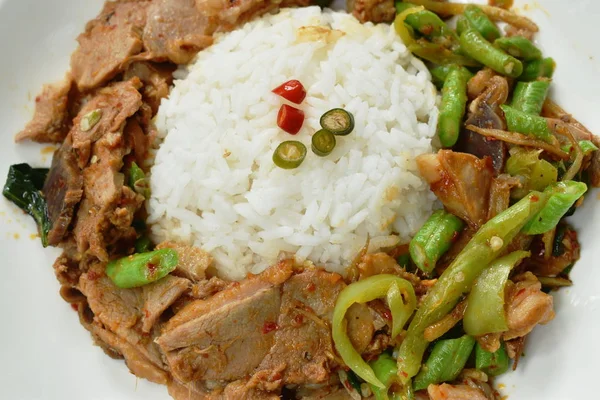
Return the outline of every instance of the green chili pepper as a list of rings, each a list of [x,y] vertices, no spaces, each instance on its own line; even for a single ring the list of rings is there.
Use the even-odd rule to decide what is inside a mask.
[[[135,245],[135,252],[138,253],[144,253],[148,252],[152,250],[152,243],[151,239],[147,236],[143,235],[136,240]]]
[[[523,66],[521,62],[515,58],[496,48],[490,43],[482,37],[480,33],[474,29],[466,29],[460,36],[461,49],[469,56],[499,73],[511,77],[515,78],[520,76],[523,70]]]
[[[458,339],[440,340],[434,346],[429,357],[419,373],[415,378],[413,382],[413,386],[416,391],[425,389],[431,384],[436,384],[451,381],[457,378],[457,377],[463,369],[472,351],[476,341],[470,336],[466,335]]]
[[[546,80],[537,80],[539,81],[525,82],[518,82],[515,87],[512,100],[511,105],[516,110],[530,114],[539,115],[541,111],[549,90],[550,82]]]
[[[548,186],[556,182],[558,178],[558,171],[556,167],[549,162],[539,158],[542,151],[538,150],[513,149],[509,158],[506,163],[506,172],[512,176],[519,177],[522,182],[521,187],[514,188],[511,192],[511,197],[519,199],[525,196],[532,190],[541,191],[545,190]]]
[[[553,135],[549,127],[545,118],[519,111],[507,105],[501,105],[501,108],[504,112],[508,128],[511,131],[521,133],[541,140],[548,143],[553,143]]]
[[[306,157],[307,150],[305,145],[298,141],[283,141],[276,149],[272,157],[274,164],[283,169],[294,169],[300,166]]]
[[[463,220],[443,210],[438,210],[432,214],[415,236],[411,241],[409,247],[410,254],[417,267],[428,274],[432,272],[438,260],[451,246],[454,239],[464,226]]]
[[[483,225],[440,277],[424,298],[409,326],[407,334],[398,351],[398,361],[399,377],[404,384],[419,372],[422,358],[428,344],[424,337],[424,332],[427,327],[440,320],[454,308],[462,296],[469,292],[475,280],[490,263],[500,256],[529,220],[543,208],[549,195],[538,192],[533,192]],[[493,242],[497,243],[498,239],[502,240],[502,245],[491,246]]]
[[[390,355],[386,353],[381,353],[376,360],[370,362],[369,364],[375,375],[385,386],[383,389],[370,384],[370,386],[376,400],[388,400],[389,398],[388,392],[391,385],[397,378],[397,367],[396,360]]]
[[[552,78],[556,65],[555,61],[549,57],[539,60],[535,60],[525,63],[523,69],[523,74],[518,78],[522,81],[534,81],[539,78]]]
[[[323,157],[329,155],[334,149],[336,145],[336,139],[334,134],[329,131],[325,129],[321,129],[315,133],[312,137],[311,144],[312,151],[318,156]]]
[[[117,287],[126,289],[143,286],[164,278],[178,266],[178,253],[172,249],[162,249],[153,252],[137,254],[112,261],[106,266],[106,274],[113,282]]]
[[[542,58],[542,53],[531,41],[524,37],[520,36],[514,36],[510,37],[505,37],[499,38],[494,41],[494,45],[498,47],[514,57],[528,61],[536,60]]]
[[[549,187],[543,192],[550,197],[545,205],[524,228],[523,232],[529,235],[533,235],[542,234],[554,228],[574,204],[587,190],[587,186],[584,182],[566,181],[561,181]]]
[[[467,100],[467,83],[471,76],[470,72],[463,67],[454,66],[449,72],[444,83],[442,91],[442,101],[438,121],[437,129],[440,140],[443,147],[451,147],[457,142],[462,125],[463,119],[465,112]]]
[[[129,173],[129,186],[137,193],[143,195],[147,200],[150,196],[150,186],[145,174],[141,168],[133,161]]]
[[[508,330],[505,314],[504,305],[505,299],[504,295],[505,291],[505,287],[512,269],[523,259],[530,256],[530,253],[525,251],[516,251],[495,261],[480,274],[468,296],[468,304],[463,317],[463,326],[466,333],[473,336],[481,336],[490,333],[502,332]]]
[[[353,115],[349,112],[343,109],[339,108],[335,108],[326,112],[320,119],[320,124],[322,128],[330,132],[335,135],[341,136],[345,136],[351,133],[354,128],[355,124]]]
[[[503,344],[501,346],[496,352],[492,353],[485,350],[477,343],[475,349],[475,358],[476,368],[490,376],[498,376],[506,372],[509,368],[510,360]]]
[[[464,11],[464,16],[468,21],[470,26],[476,30],[488,41],[492,42],[501,36],[500,31],[495,23],[491,21],[483,11],[478,7],[474,5],[468,5]]]
[[[412,285],[406,280],[390,274],[380,274],[351,284],[344,288],[338,297],[333,314],[332,327],[332,336],[337,350],[346,365],[367,383],[379,388],[385,388],[384,384],[379,380],[371,368],[354,348],[346,332],[345,315],[349,307],[356,303],[363,303],[382,298],[386,298],[392,317],[392,339],[398,335],[416,307],[416,297]]]

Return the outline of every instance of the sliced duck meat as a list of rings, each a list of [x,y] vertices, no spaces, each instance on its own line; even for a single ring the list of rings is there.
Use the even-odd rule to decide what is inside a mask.
[[[396,12],[393,0],[348,0],[346,9],[355,16],[360,22],[371,22],[375,23],[390,22],[394,19]]]
[[[213,263],[213,259],[211,255],[200,248],[192,246],[188,246],[173,242],[163,242],[158,245],[156,249],[170,248],[176,250],[179,256],[179,262],[174,274],[188,279],[194,282],[200,282],[204,280],[207,268]]]
[[[341,276],[314,269],[291,277],[283,286],[281,313],[278,319],[274,345],[260,365],[253,379],[259,381],[258,386],[269,391],[272,387],[293,384],[315,384],[327,381],[333,365],[333,344],[330,331],[330,322],[339,292],[346,286]]]
[[[181,295],[188,290],[190,283],[187,279],[185,279],[169,275],[162,279],[149,285],[142,287],[142,295],[144,302],[142,312],[142,330],[147,333],[151,331],[155,323],[165,310],[171,306]]]
[[[119,82],[98,91],[85,105],[74,120],[74,124],[71,133],[74,147],[78,154],[79,167],[84,168],[90,160],[92,145],[102,137],[113,134],[115,142],[123,130],[126,120],[137,112],[142,104],[142,96],[138,90],[142,85],[138,78],[134,78],[128,81]]]
[[[234,380],[241,379],[251,374],[260,363],[273,345],[281,302],[281,294],[280,285],[292,275],[292,262],[284,261],[262,273],[223,290],[207,300],[198,300],[191,303],[169,320],[157,342],[165,355],[173,375],[181,382],[186,383],[196,380]]]
[[[146,23],[147,9],[151,1],[115,2],[109,2],[105,4],[104,8],[98,17],[87,24],[85,32],[78,37],[79,47],[73,54],[71,58],[71,67],[74,80],[81,91],[87,91],[98,87],[123,71],[131,57],[141,52],[143,48],[142,32]]]
[[[157,61],[170,61],[177,64],[185,64],[191,61],[197,52],[213,43],[212,34],[216,28],[216,19],[206,16],[196,6],[195,0],[154,0],[148,9],[147,22],[143,32],[143,40],[146,51],[145,58]]]
[[[444,384],[438,385],[431,384],[427,389],[428,394],[431,400],[489,400],[485,393],[479,389],[466,385],[453,385],[445,383]]]
[[[81,170],[78,166],[75,152],[73,150],[70,137],[68,137],[61,147],[54,153],[52,164],[44,185],[43,191],[48,207],[48,213],[52,226],[48,234],[48,243],[54,246],[58,245],[64,238],[71,224],[75,211],[83,196],[83,178]]]
[[[470,154],[454,152],[449,150],[443,150],[435,154],[428,154],[417,157],[417,165],[422,176],[428,181],[432,190],[448,210],[468,222],[471,227],[476,229],[487,221],[490,187],[494,172],[489,159],[485,160],[480,159]]]
[[[204,299],[209,297],[223,290],[233,283],[221,279],[217,277],[213,277],[207,280],[202,280],[192,285],[191,292],[191,296],[196,299]]]
[[[129,80],[134,77],[138,77],[142,81],[144,85],[141,91],[143,96],[144,102],[148,104],[152,109],[152,115],[156,114],[160,105],[162,99],[167,97],[169,93],[170,87],[173,81],[173,72],[176,70],[174,65],[165,63],[161,64],[141,61],[139,62],[133,62],[126,70],[123,77],[124,80]]]
[[[32,120],[26,125],[25,129],[17,134],[15,140],[19,142],[26,140],[42,143],[62,143],[68,132],[69,121],[68,114],[69,93],[72,85],[71,77],[67,76],[63,81],[54,84],[44,85],[42,92],[35,98],[35,111]]]

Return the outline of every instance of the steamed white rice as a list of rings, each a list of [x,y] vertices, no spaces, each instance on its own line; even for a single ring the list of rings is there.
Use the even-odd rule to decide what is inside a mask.
[[[219,35],[214,45],[200,53],[193,64],[181,71],[169,98],[162,103],[156,121],[163,142],[158,151],[151,173],[152,196],[149,202],[149,220],[155,240],[175,240],[197,245],[215,256],[217,270],[226,278],[241,279],[249,272],[257,273],[276,261],[282,252],[293,254],[300,261],[308,260],[334,271],[342,272],[370,235],[373,245],[384,247],[408,241],[431,212],[435,200],[426,183],[418,176],[414,160],[417,155],[430,152],[437,119],[436,94],[426,67],[412,56],[389,25],[360,24],[355,18],[345,13],[311,7],[285,10],[249,23],[232,33]],[[355,115],[356,126],[349,136],[338,138],[338,145],[331,155],[321,158],[310,152],[310,137],[319,128],[319,118],[324,112],[341,106]],[[275,125],[278,111],[284,101],[270,91],[288,79],[299,79],[309,94],[300,107],[307,114],[304,126],[297,136],[290,136]],[[275,149],[284,140],[300,140],[308,147],[308,154],[303,164],[295,170],[284,170],[275,166],[271,158]]]

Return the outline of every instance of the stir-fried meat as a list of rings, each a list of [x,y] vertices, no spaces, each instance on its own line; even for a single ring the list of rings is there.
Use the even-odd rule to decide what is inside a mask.
[[[348,12],[353,14],[360,22],[372,22],[374,23],[389,22],[393,20],[396,12],[393,0],[348,0],[346,6]]]
[[[232,282],[225,281],[217,277],[213,277],[208,280],[202,280],[192,285],[191,292],[191,296],[196,299],[204,299],[209,297],[215,294],[229,286]]]
[[[561,274],[566,268],[570,266],[578,260],[580,256],[580,246],[577,237],[577,232],[567,226],[559,226],[555,233],[554,241],[550,254],[546,254],[544,243],[541,239],[537,238],[532,245],[532,256],[527,263],[527,269],[539,276],[551,277],[555,277]]]
[[[465,153],[459,153],[447,150],[441,150],[436,155],[430,154],[417,156],[417,165],[422,176],[428,181],[432,190],[449,211],[465,220],[471,226],[476,228],[482,225],[487,219],[489,199],[489,191],[493,174],[490,162]]]
[[[553,297],[541,291],[541,285],[538,279],[532,273],[528,272],[519,277],[517,282],[512,285],[507,285],[506,300],[505,309],[509,331],[505,332],[503,336],[504,340],[508,340],[523,336],[529,333],[538,324],[545,324],[551,321],[554,317],[553,302]]]
[[[469,91],[471,95],[477,94],[477,98],[470,104],[468,116],[465,125],[473,125],[484,128],[505,129],[505,124],[499,106],[506,102],[509,91],[509,87],[506,78],[482,70],[469,81]],[[456,150],[475,155],[480,158],[490,157],[496,174],[500,174],[503,170],[507,157],[507,146],[503,141],[491,140],[477,133],[465,128],[461,133],[459,141],[455,147]]]
[[[505,29],[506,35],[508,37],[521,36],[526,38],[530,40],[534,40],[534,38],[535,32],[532,31],[527,29],[519,28],[509,24],[510,25],[507,25]]]
[[[383,274],[397,274],[401,269],[395,259],[385,253],[379,252],[380,253],[367,254],[363,257],[361,259],[357,266],[360,279],[364,279],[374,275]]]
[[[171,248],[177,251],[179,256],[179,261],[175,274],[183,277],[195,282],[203,281],[205,277],[206,269],[212,264],[213,260],[212,256],[198,247],[185,246],[174,242],[163,242],[157,246],[157,249]]]
[[[92,331],[96,338],[103,342],[115,351],[121,354],[124,358],[127,366],[132,373],[138,377],[143,378],[155,383],[166,385],[169,379],[168,373],[154,364],[149,360],[139,351],[133,346],[123,339],[111,332],[98,326],[94,325]]]
[[[67,76],[64,80],[55,84],[44,85],[41,93],[35,98],[35,112],[33,118],[27,125],[24,130],[18,133],[15,138],[17,142],[28,140],[43,143],[61,143],[65,138],[68,132],[68,110],[69,92],[72,85],[71,77]]]
[[[157,320],[165,310],[173,304],[184,292],[188,290],[190,283],[187,279],[180,278],[173,276],[168,276],[156,282],[142,287],[142,294],[144,301],[142,312],[143,316],[142,323],[142,330],[147,333],[151,331]]]
[[[81,168],[85,167],[89,162],[93,144],[101,138],[111,135],[108,139],[115,143],[119,140],[127,119],[136,113],[142,105],[142,97],[138,90],[141,86],[139,79],[133,78],[132,80],[116,83],[100,90],[85,105],[74,120],[74,125],[71,131],[73,146],[78,154],[78,161]],[[98,111],[100,118],[92,127],[89,122],[91,113]]]
[[[261,380],[259,387],[269,388],[269,384],[274,384],[278,387],[290,384],[308,384],[321,383],[327,380],[329,376],[331,359],[333,352],[333,345],[330,332],[330,323],[337,295],[346,286],[340,275],[325,272],[318,270],[311,270],[292,276],[283,286],[283,293],[281,307],[281,313],[277,322],[278,327],[275,336],[275,343],[257,370],[259,374],[269,371],[282,370],[276,374],[267,374],[271,381]]]
[[[467,90],[468,96],[470,100],[473,100],[481,95],[488,86],[492,78],[498,74],[487,66],[479,71],[468,81]]]
[[[589,169],[590,183],[595,187],[600,187],[600,151],[597,151],[592,154],[591,163]],[[600,148],[600,138],[596,135],[592,136],[592,141],[596,146]]]
[[[196,7],[195,0],[154,0],[148,9],[147,23],[144,29],[143,38],[145,48],[148,53],[147,58],[159,61],[170,61],[177,64],[184,64],[190,62],[197,52],[212,44],[212,34],[216,28],[216,20],[203,14],[201,10]]]
[[[477,341],[482,348],[487,351],[493,353],[497,351],[500,348],[501,344],[500,340],[502,335],[501,333],[492,333],[477,337]]]
[[[142,81],[144,85],[141,90],[144,102],[150,105],[153,114],[157,113],[161,100],[167,97],[173,80],[174,67],[169,64],[159,64],[141,61],[143,62],[135,62],[130,65],[125,72],[123,78],[125,80],[129,80],[134,77],[138,77]]]
[[[195,382],[187,384],[181,383],[172,378],[167,384],[167,389],[170,396],[175,400],[207,400],[211,395],[211,391],[203,386],[199,382]]]
[[[123,131],[126,142],[126,147],[132,149],[134,160],[140,165],[144,165],[145,162],[152,143],[153,137],[145,133],[136,118],[130,118],[127,122]]]
[[[260,15],[280,7],[279,2],[274,2],[262,0],[238,0],[234,1],[224,0],[195,0],[197,9],[206,17],[218,21],[219,26],[218,30],[223,31],[227,31],[231,30],[236,26],[247,21],[253,16]],[[304,1],[304,5],[308,5],[310,1]]]
[[[226,386],[222,393],[209,397],[209,400],[213,399],[216,400],[278,400],[281,399],[277,393],[269,393],[256,388],[247,382],[242,380],[241,380],[230,383]]]
[[[62,241],[68,230],[74,215],[75,209],[81,200],[83,193],[83,179],[80,168],[77,165],[76,156],[72,147],[70,137],[68,137],[61,147],[55,153],[53,157],[52,165],[44,185],[43,191],[48,207],[48,213],[52,226],[48,234],[48,243],[51,245],[57,245]]]
[[[299,390],[296,394],[296,399],[309,400],[354,400],[350,395],[345,388],[340,387],[340,383],[337,383],[326,387],[322,387],[315,389],[311,389]]]
[[[142,51],[143,47],[141,35],[146,22],[146,10],[151,1],[135,1],[133,2],[107,2],[104,8],[98,17],[87,24],[85,32],[78,37],[79,46],[71,58],[71,66],[73,77],[79,89],[83,91],[95,88],[117,75],[125,66],[131,57]]]
[[[492,179],[490,190],[489,206],[488,211],[487,220],[491,219],[500,213],[506,210],[510,205],[510,196],[512,188],[520,185],[520,181],[518,179],[506,174],[502,174]]]
[[[444,383],[440,385],[429,385],[427,391],[431,400],[488,400],[488,397],[480,390],[467,385],[452,385]]]
[[[368,347],[372,340],[375,332],[374,317],[369,307],[363,304],[356,303],[351,306],[346,313],[347,329],[352,345],[358,352],[362,354],[364,350]]]
[[[163,333],[157,341],[166,357],[173,375],[180,381],[186,383],[197,379],[228,380],[241,379],[251,374],[264,358],[273,344],[281,303],[280,285],[292,275],[291,263],[283,262],[261,274],[246,280],[237,285],[233,285],[206,300],[198,300],[191,303],[169,320]]]

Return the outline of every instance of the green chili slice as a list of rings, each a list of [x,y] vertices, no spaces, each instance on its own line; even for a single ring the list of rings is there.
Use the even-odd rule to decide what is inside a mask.
[[[315,133],[312,137],[312,151],[318,156],[323,157],[329,155],[334,149],[336,145],[336,139],[334,134],[329,131],[325,129],[321,129]]]
[[[294,169],[300,166],[306,157],[307,150],[305,145],[298,141],[285,141],[278,146],[273,155],[273,162],[279,167],[285,169]]]
[[[320,119],[320,124],[322,128],[327,130],[334,134],[334,135],[345,136],[351,133],[354,128],[355,124],[353,115],[349,112],[343,109],[339,108],[335,108],[326,112]]]

